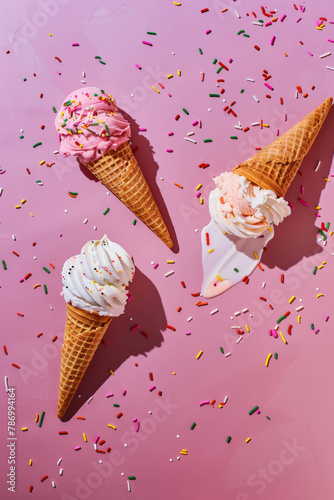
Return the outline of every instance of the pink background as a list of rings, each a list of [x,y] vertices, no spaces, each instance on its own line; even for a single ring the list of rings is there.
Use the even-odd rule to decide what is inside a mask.
[[[278,9],[279,20],[286,13],[286,19],[263,28],[252,23],[263,17],[260,1],[181,1],[181,7],[168,0],[114,1],[23,0],[1,3],[1,169],[1,256],[8,270],[0,269],[1,335],[9,355],[0,354],[1,373],[17,391],[16,498],[73,500],[90,498],[183,499],[334,499],[333,462],[333,348],[332,329],[333,279],[333,244],[328,232],[327,247],[318,231],[322,223],[333,222],[332,167],[334,114],[333,109],[286,197],[295,207],[290,217],[280,226],[263,259],[264,272],[256,268],[248,286],[240,284],[202,307],[195,306],[202,279],[200,231],[209,221],[207,198],[213,186],[212,177],[235,166],[275,139],[277,128],[282,134],[333,93],[333,56],[318,58],[334,48],[329,39],[334,39],[334,6],[325,0],[303,2],[305,13],[290,1],[270,2],[266,10]],[[133,149],[176,243],[173,254],[140,222],[133,226],[134,215],[73,161],[52,153],[59,148],[52,107],[58,108],[69,92],[82,86],[81,80],[111,92],[131,123]],[[133,255],[137,270],[130,290],[133,296],[123,316],[114,320],[93,360],[64,422],[56,418],[61,347],[66,309],[61,293],[61,268],[67,258],[79,252],[83,244],[106,234]],[[12,498],[7,490],[7,414],[5,385],[1,389],[1,499]],[[289,344],[266,333],[287,310],[292,314],[279,325]],[[96,434],[106,441],[99,449],[112,448],[110,454],[95,453],[93,445]],[[238,335],[230,326],[250,327],[237,345]],[[267,69],[273,91],[265,87],[262,72]],[[222,110],[233,101],[237,119]],[[215,57],[229,67],[216,74]],[[315,19],[328,18],[323,29],[317,31]],[[204,205],[198,201],[195,188],[200,182]],[[41,429],[34,419],[44,411],[45,417]],[[183,140],[192,130],[197,144]],[[279,356],[264,367],[269,352]],[[226,88],[219,100],[208,95]],[[142,426],[137,434],[132,419],[138,418]],[[215,405],[198,406],[202,400],[216,401]],[[128,494],[127,477],[136,476]],[[250,126],[261,120],[271,128]],[[211,165],[205,171],[197,167],[202,161]],[[261,413],[247,414],[257,404]],[[301,85],[303,93],[296,98],[296,86]],[[79,192],[76,199],[69,197],[68,191]],[[196,120],[202,121],[202,129],[191,124]],[[308,203],[308,208],[297,201],[299,196]],[[235,317],[234,313],[245,308],[250,310]],[[240,122],[247,132],[233,128]],[[326,264],[313,275],[313,267]],[[251,38],[236,34],[243,29]],[[22,283],[18,282],[29,273],[33,275]],[[217,89],[217,78],[226,79]],[[142,39],[153,43],[152,47],[142,44]],[[56,163],[50,168],[39,162]],[[228,396],[225,407],[217,406]],[[26,203],[15,209],[25,197]]]

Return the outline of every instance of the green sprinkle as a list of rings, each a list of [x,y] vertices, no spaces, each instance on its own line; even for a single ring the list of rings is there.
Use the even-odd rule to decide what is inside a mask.
[[[315,275],[317,271],[317,266],[315,266],[313,270],[313,275]]]
[[[327,231],[328,230],[330,226],[330,222],[327,222],[325,228],[326,226]]]
[[[218,74],[222,71],[223,67],[221,65],[217,70],[217,74]]]
[[[135,218],[132,223],[134,225],[136,225],[137,221]]]
[[[95,56],[95,59],[101,59],[101,57],[99,56]],[[95,95],[97,95],[96,93]]]
[[[48,294],[48,291],[47,286],[48,285],[44,284],[44,290],[45,294]]]
[[[24,78],[23,80],[24,82],[27,81],[27,78]]]
[[[114,407],[120,407],[120,405],[118,404],[113,404]]]
[[[325,241],[327,238],[327,237],[323,231],[322,230],[318,230],[318,231],[323,237]]]
[[[42,145],[42,142],[39,142],[35,144],[34,143],[33,148],[39,147],[38,146]]]
[[[155,35],[158,33],[154,32],[147,32],[147,34],[151,35]]]
[[[216,64],[217,63],[217,59],[215,57],[212,63],[212,64]]]
[[[238,272],[240,271],[236,268],[234,268],[235,273],[236,272]]]
[[[41,183],[43,181],[40,180],[36,180],[36,183]]]
[[[226,441],[228,442],[226,443],[230,443],[231,439],[232,439],[231,436],[228,436]]]
[[[107,208],[103,213],[103,215],[106,215],[110,210],[110,208]]]
[[[192,431],[196,426],[196,424],[194,421],[193,423],[190,428],[191,428]]]
[[[238,139],[238,137],[236,136],[230,136],[230,139]]]
[[[275,353],[274,356],[277,361],[278,358],[278,353]]]
[[[265,22],[264,21],[259,19],[258,21],[261,23]]]
[[[220,351],[224,354],[224,350],[223,347],[220,347]]]
[[[202,56],[203,54],[203,52],[201,48],[199,48],[199,52]]]
[[[269,420],[270,420],[272,419],[268,416],[265,417]]]
[[[286,316],[284,315],[282,316],[277,320],[277,324],[279,324],[282,320],[286,319]]]
[[[209,97],[218,97],[219,99],[220,95],[221,94],[209,94]]]
[[[128,480],[136,480],[136,477],[134,476],[130,476],[129,475]]]
[[[314,330],[314,324],[312,322],[311,327],[311,329]]]
[[[109,136],[110,136],[110,131],[108,126],[105,122],[104,126],[106,131]]]
[[[52,109],[54,113],[57,113],[57,111],[55,107],[53,105]]]
[[[39,427],[41,428],[42,426],[45,414],[44,410],[43,412],[42,410],[41,419],[40,417]]]
[[[50,274],[50,270],[45,267],[43,267],[44,270],[49,274]]]
[[[204,141],[202,142],[206,143],[213,142],[212,139],[204,139]]]
[[[240,93],[243,93],[244,91],[244,89],[241,89]]]
[[[249,411],[249,415],[251,415],[256,412],[259,408],[259,406],[255,406],[252,410]]]
[[[24,137],[23,135],[18,138],[22,139],[24,138]]]
[[[69,192],[70,195],[76,196],[79,194],[76,192]]]
[[[251,36],[245,33],[245,34],[242,36],[250,38],[249,37]]]
[[[246,30],[240,30],[237,34],[239,35],[246,32],[244,31]]]
[[[68,127],[68,128],[65,129],[73,134],[74,134],[77,132],[72,129]]]
[[[66,106],[70,106],[72,104],[71,100],[68,100],[67,103],[66,101],[64,105]]]
[[[7,268],[6,264],[4,260],[2,260],[3,269],[6,270],[7,270]]]
[[[187,115],[189,115],[189,113],[186,108],[183,108],[184,113]]]
[[[100,63],[104,65],[106,65],[106,63],[104,61],[100,60],[99,61]]]

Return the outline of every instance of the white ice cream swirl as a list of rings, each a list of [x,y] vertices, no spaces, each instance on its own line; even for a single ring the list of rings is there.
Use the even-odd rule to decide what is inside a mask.
[[[251,182],[244,177],[233,173],[223,173],[219,176],[213,179],[217,187],[210,193],[209,200],[209,208],[211,217],[219,226],[224,232],[243,238],[256,237],[260,235],[268,228],[271,223],[278,225],[286,216],[290,215],[291,211],[289,205],[282,197],[278,198],[274,192],[268,189],[264,189]]]
[[[94,241],[92,240],[85,244],[81,251],[81,254],[74,256],[68,259],[63,266],[62,275],[63,289],[62,294],[66,302],[70,302],[73,306],[93,313],[95,311],[102,315],[116,317],[122,314],[128,297],[126,288],[133,277],[135,269],[132,259],[122,247],[116,243],[110,241],[106,235],[100,240]]]

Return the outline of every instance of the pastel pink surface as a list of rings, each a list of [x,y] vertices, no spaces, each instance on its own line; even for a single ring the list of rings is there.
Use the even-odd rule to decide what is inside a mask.
[[[334,438],[332,419],[334,408],[330,383],[334,374],[332,356],[333,243],[329,233],[333,224],[332,168],[334,114],[332,110],[286,197],[294,207],[291,215],[278,227],[259,268],[251,275],[249,285],[242,283],[202,307],[195,306],[202,279],[200,231],[210,220],[207,201],[214,184],[211,178],[231,169],[276,138],[276,129],[282,133],[333,94],[333,56],[318,57],[332,50],[334,6],[324,0],[304,3],[305,12],[286,0],[270,5],[266,11],[277,9],[278,21],[262,27],[251,23],[271,20],[262,14],[260,2],[181,2],[182,6],[150,0],[101,2],[54,0],[44,2],[23,0],[3,5],[1,18],[2,114],[1,161],[1,258],[8,268],[0,270],[2,315],[1,334],[9,355],[0,354],[1,373],[16,390],[16,498],[76,500],[87,498],[128,498],[127,478],[133,475],[131,497],[140,500],[180,498],[244,500],[285,498],[303,500],[334,498],[332,472]],[[176,243],[173,254],[139,221],[133,226],[134,215],[74,160],[52,153],[59,148],[53,111],[73,89],[87,85],[110,91],[131,126],[134,151]],[[61,270],[65,260],[79,252],[83,244],[106,234],[133,255],[137,273],[130,287],[132,297],[124,315],[113,321],[85,376],[66,422],[56,418],[61,349],[66,311],[61,293]],[[1,498],[12,498],[4,475],[8,472],[6,392],[3,383],[0,408],[1,430]],[[288,310],[291,314],[278,325],[289,344],[266,334]],[[326,247],[317,230],[330,221]],[[98,448],[111,453],[96,453],[93,444],[97,435],[106,442]],[[269,71],[272,91],[264,85],[263,70]],[[223,110],[235,100],[236,118]],[[328,19],[323,30],[315,29],[320,16]],[[214,57],[230,69],[218,73]],[[46,415],[40,428],[34,418],[44,410]],[[271,127],[250,126],[261,119]],[[244,333],[241,338],[231,326],[240,326]],[[219,99],[208,95],[226,89]],[[247,414],[257,404],[261,413]],[[196,197],[198,183],[204,204]],[[250,131],[234,129],[238,122]],[[273,354],[268,367],[264,364],[269,353]],[[201,400],[217,402],[199,407]],[[251,38],[236,34],[243,29]],[[298,84],[303,92],[294,98]],[[205,169],[197,168],[202,163],[211,165]],[[191,125],[199,119],[203,127]],[[141,423],[138,433],[134,417]],[[68,192],[78,192],[75,199]]]

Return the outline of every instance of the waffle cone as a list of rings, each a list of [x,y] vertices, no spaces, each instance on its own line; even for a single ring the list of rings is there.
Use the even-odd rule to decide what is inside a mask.
[[[114,150],[108,150],[102,157],[95,161],[85,165],[90,171],[97,178],[116,196],[170,248],[174,246],[167,228],[149,187],[127,141]]]
[[[67,303],[67,314],[65,328],[65,334],[62,347],[60,385],[59,389],[58,410],[57,415],[60,419],[63,417],[88,367],[90,362],[106,331],[111,321],[110,316],[102,316],[85,311],[74,307],[69,303]]]
[[[246,161],[240,164],[232,170],[235,173],[241,175],[263,188],[273,190],[280,197],[284,197],[304,158],[310,149],[321,128],[324,121],[332,105],[332,98],[328,98],[327,100],[294,126],[261,151]]]

